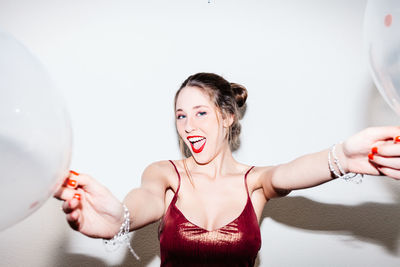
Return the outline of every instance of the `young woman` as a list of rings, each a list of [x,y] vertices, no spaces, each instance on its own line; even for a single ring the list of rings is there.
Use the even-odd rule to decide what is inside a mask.
[[[130,231],[137,229],[160,220],[159,233],[162,266],[253,266],[258,251],[261,245],[259,222],[264,206],[270,198],[285,196],[292,190],[312,187],[352,173],[375,175],[383,174],[396,179],[400,179],[400,145],[395,143],[400,140],[400,127],[386,127],[368,128],[353,136],[343,143],[322,151],[300,157],[291,162],[275,166],[250,166],[237,162],[232,155],[232,151],[238,146],[241,118],[248,92],[243,86],[229,82],[216,74],[208,73],[198,73],[186,79],[175,95],[175,108],[176,126],[184,156],[182,160],[154,162],[143,171],[141,187],[133,189],[126,197],[122,203],[103,186],[88,175],[72,172],[55,196],[64,202],[63,207],[68,222],[72,228],[90,237],[110,239],[124,231],[122,225],[128,226]]]

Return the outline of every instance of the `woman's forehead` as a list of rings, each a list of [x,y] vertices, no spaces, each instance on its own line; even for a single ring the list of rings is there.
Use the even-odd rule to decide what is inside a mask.
[[[177,98],[176,105],[176,110],[185,110],[200,106],[207,106],[212,108],[213,104],[208,94],[198,87],[189,86],[184,88],[180,91],[180,92]]]

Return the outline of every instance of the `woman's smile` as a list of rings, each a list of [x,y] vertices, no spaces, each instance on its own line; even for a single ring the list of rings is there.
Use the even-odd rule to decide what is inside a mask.
[[[206,144],[206,138],[202,136],[188,136],[187,139],[190,143],[193,151],[195,153],[200,153],[204,148]]]

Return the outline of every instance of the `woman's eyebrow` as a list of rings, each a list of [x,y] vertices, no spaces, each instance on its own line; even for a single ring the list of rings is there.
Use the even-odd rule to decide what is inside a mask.
[[[193,109],[197,109],[203,107],[209,108],[207,107],[209,106],[203,105],[196,105],[198,106],[194,106]]]
[[[203,107],[208,108],[208,106],[204,105],[196,105],[198,106],[194,106],[193,109],[197,109]],[[177,112],[182,111],[184,110],[180,108],[175,111]]]

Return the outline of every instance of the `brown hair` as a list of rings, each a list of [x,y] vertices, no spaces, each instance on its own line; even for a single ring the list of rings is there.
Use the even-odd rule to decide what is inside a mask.
[[[182,84],[176,93],[174,101],[174,108],[176,108],[176,103],[178,96],[182,89],[188,86],[191,86],[199,88],[210,96],[211,99],[221,114],[224,119],[228,115],[233,115],[233,122],[228,131],[228,140],[231,150],[234,151],[238,149],[240,145],[240,141],[239,137],[241,130],[241,126],[239,121],[244,115],[246,108],[247,91],[245,87],[236,83],[231,83],[219,75],[212,73],[198,73],[188,77]],[[190,150],[178,134],[179,140],[179,145],[182,153],[186,158],[191,156]]]

